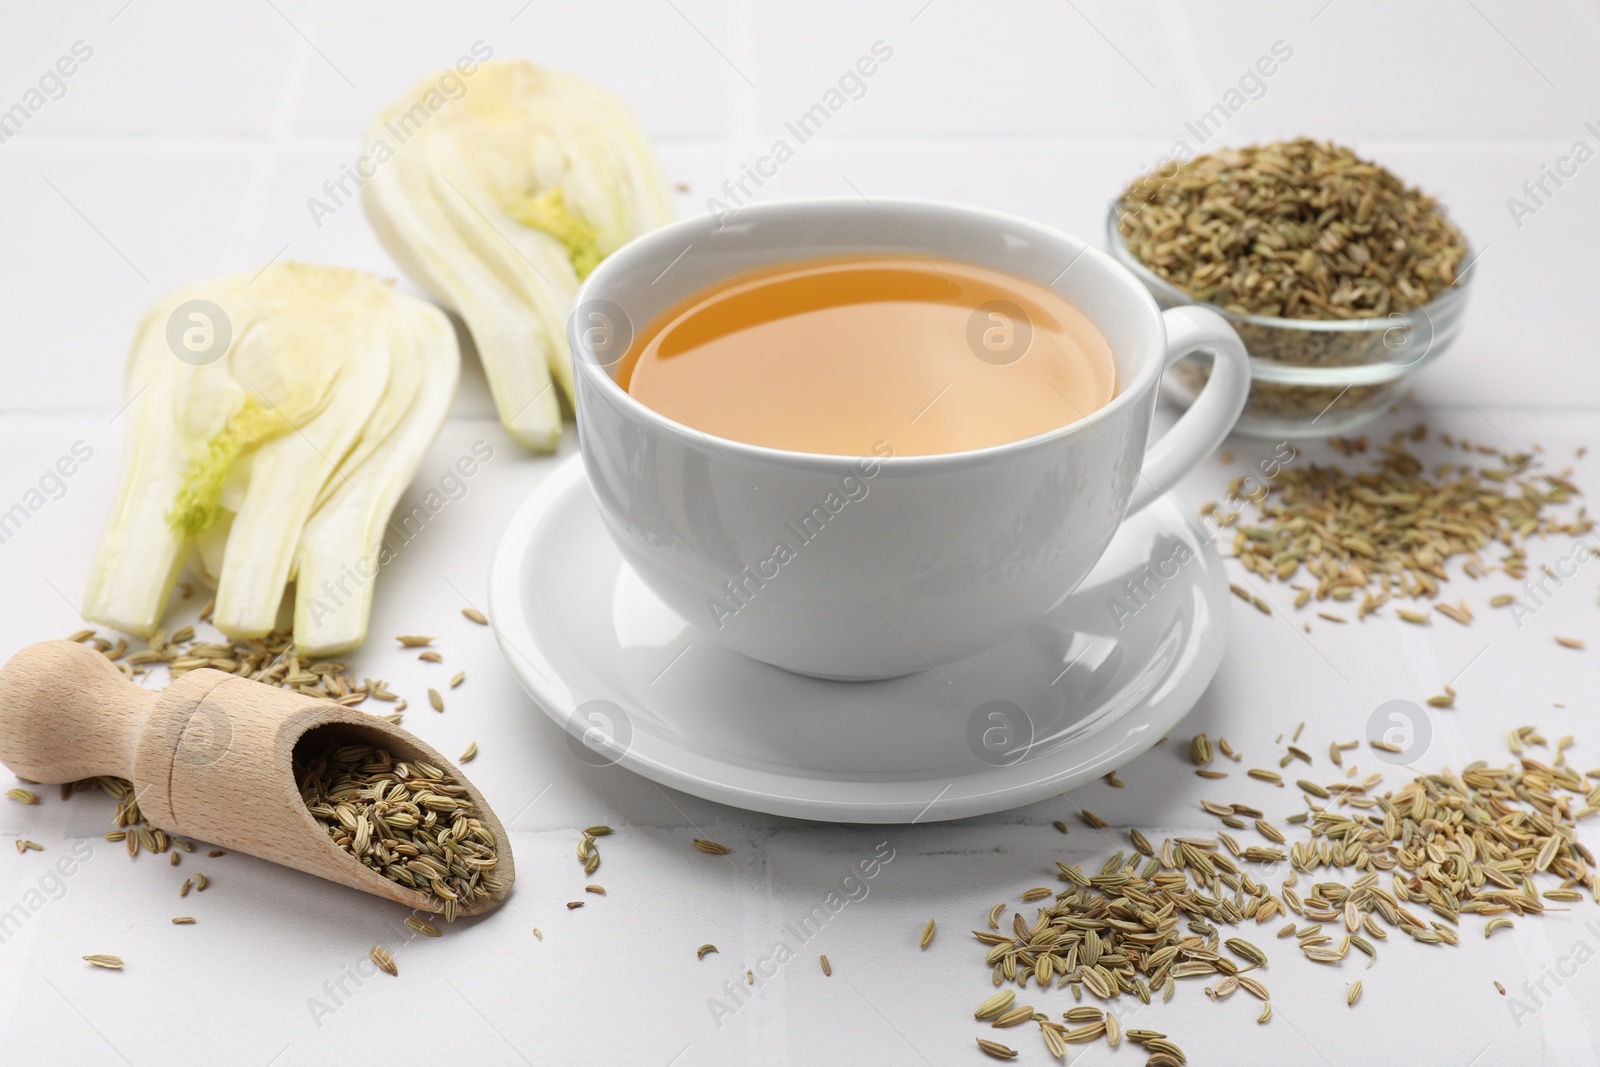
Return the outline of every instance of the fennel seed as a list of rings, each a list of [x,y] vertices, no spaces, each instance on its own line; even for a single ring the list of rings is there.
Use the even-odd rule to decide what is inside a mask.
[[[462,613],[467,619],[480,625],[488,625],[488,619],[478,609],[471,607],[462,608]]]
[[[373,946],[369,952],[369,957],[379,969],[392,976],[398,976],[398,968],[392,955],[381,946]]]
[[[94,954],[82,956],[85,961],[90,962],[92,966],[105,969],[120,970],[124,968],[124,960],[119,956],[107,954]]]
[[[978,1037],[977,1044],[980,1051],[993,1058],[1003,1060],[1013,1060],[1018,1055],[1017,1051],[1003,1044]]]
[[[1015,1000],[1016,993],[1008,989],[995,994],[981,1003],[974,1013],[974,1018],[978,1020],[990,1019],[1000,1015],[1011,1007]]]
[[[1031,1005],[1026,1005],[1013,1008],[996,1017],[990,1024],[992,1028],[1010,1028],[1031,1020],[1035,1012]]]
[[[708,840],[695,838],[692,843],[697,850],[710,855],[727,855],[733,851],[730,847]]]

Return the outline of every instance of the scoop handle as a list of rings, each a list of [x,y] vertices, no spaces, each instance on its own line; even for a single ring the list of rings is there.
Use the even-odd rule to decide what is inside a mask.
[[[19,777],[35,782],[55,784],[101,775],[131,778],[141,727],[156,702],[157,694],[132,684],[103,654],[88,646],[61,640],[31,644],[13,655],[0,671],[0,761]]]

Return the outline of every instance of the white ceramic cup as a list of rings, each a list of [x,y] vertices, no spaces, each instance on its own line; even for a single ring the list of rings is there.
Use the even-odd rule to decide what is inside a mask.
[[[791,671],[840,680],[878,679],[912,673],[983,651],[1039,619],[1072,592],[1100,557],[1125,516],[1157,499],[1221,442],[1242,410],[1250,381],[1246,350],[1224,318],[1196,307],[1161,311],[1134,275],[1080,239],[1027,220],[967,206],[910,200],[841,198],[773,202],[742,207],[731,218],[691,217],[638,238],[606,258],[583,283],[570,322],[580,446],[600,511],[625,560],[654,593],[713,641]],[[1117,390],[1109,405],[1051,432],[992,447],[950,454],[856,458],[786,451],[710,436],[646,407],[616,384],[615,370],[638,333],[678,302],[741,272],[785,262],[856,253],[917,254],[978,264],[1051,286],[1090,317],[1107,338],[1116,362]],[[1197,350],[1211,354],[1214,368],[1203,394],[1147,453],[1159,378],[1166,366]]]

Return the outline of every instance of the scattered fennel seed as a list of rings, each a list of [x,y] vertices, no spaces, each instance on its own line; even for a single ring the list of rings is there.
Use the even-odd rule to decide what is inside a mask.
[[[441,933],[436,926],[415,916],[410,916],[405,920],[408,927],[427,937],[440,937]]]

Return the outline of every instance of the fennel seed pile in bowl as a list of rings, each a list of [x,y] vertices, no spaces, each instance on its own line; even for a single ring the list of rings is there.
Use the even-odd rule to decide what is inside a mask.
[[[1346,432],[1395,405],[1406,377],[1444,351],[1459,329],[1467,295],[1468,243],[1437,202],[1389,171],[1341,146],[1306,139],[1219,151],[1136,178],[1110,208],[1107,240],[1113,255],[1137,274],[1164,308],[1199,303],[1228,317],[1252,355],[1254,381],[1239,431],[1263,437],[1318,436]],[[1194,399],[1210,374],[1205,357],[1190,357],[1168,372],[1167,393],[1184,404]]]

